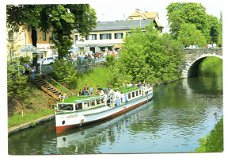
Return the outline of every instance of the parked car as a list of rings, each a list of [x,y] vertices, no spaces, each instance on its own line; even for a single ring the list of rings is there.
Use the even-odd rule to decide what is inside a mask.
[[[54,63],[55,61],[58,57],[56,56],[49,56],[51,57],[47,57],[43,59],[38,59],[37,63],[38,61],[38,64],[42,65],[46,65]]]

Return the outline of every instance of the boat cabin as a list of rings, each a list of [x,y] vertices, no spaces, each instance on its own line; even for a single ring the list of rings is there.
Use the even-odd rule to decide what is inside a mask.
[[[80,96],[67,98],[63,101],[65,102],[59,102],[57,105],[57,112],[75,112],[79,111],[92,109],[103,106],[115,107],[123,105],[129,101],[134,100],[142,96],[146,96],[148,93],[152,93],[152,88],[144,87],[125,87],[115,92],[113,91],[110,96],[105,95],[99,96]]]
[[[57,112],[68,112],[77,111],[86,110],[102,106],[106,105],[105,104],[105,97],[103,96],[96,96],[92,97],[73,97],[65,99],[65,101],[63,102],[59,102],[57,105]]]

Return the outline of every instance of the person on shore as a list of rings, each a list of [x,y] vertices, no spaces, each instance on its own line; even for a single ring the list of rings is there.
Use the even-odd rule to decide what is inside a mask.
[[[66,99],[66,94],[65,92],[62,96],[61,93],[58,98],[59,98],[60,101],[64,101],[65,97]]]
[[[36,67],[34,66],[31,72],[31,76],[32,80],[34,80],[36,75]]]

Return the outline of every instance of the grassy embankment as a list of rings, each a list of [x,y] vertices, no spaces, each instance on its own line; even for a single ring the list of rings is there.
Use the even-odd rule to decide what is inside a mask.
[[[16,100],[8,104],[12,104],[13,109],[10,110],[8,116],[8,128],[9,128],[20,125],[24,123],[32,121],[37,119],[43,116],[46,116],[54,113],[54,110],[50,108],[50,105],[55,103],[55,100],[32,84],[30,86],[30,93],[28,97],[24,101],[20,101]],[[23,117],[22,114],[22,110],[23,112]]]
[[[20,125],[24,123],[33,121],[43,116],[48,116],[46,115],[54,114],[54,109],[51,109],[49,105],[54,104],[57,102],[55,100],[32,84],[30,86],[30,94],[26,100],[22,102],[16,101],[12,104],[12,106],[16,107],[10,111],[12,112],[9,112],[8,124],[8,128],[9,128]],[[83,88],[86,83],[88,87],[93,86],[95,91],[98,85],[103,88],[107,86],[110,80],[110,73],[108,69],[109,68],[102,67],[98,67],[88,72],[81,74],[80,75],[77,81],[77,85],[76,92]],[[54,85],[57,86],[59,89],[63,90],[58,85]],[[23,112],[23,118],[22,115],[22,110]],[[74,91],[75,93],[75,90],[71,90]]]
[[[78,93],[80,89],[83,89],[85,84],[87,84],[88,87],[92,87],[91,86],[95,89],[93,90],[96,91],[98,85],[103,88],[107,87],[110,82],[111,81],[110,76],[111,73],[109,69],[105,67],[98,67],[90,71],[84,73],[80,75],[77,81],[77,86],[76,90]]]
[[[224,150],[223,143],[223,119],[220,119],[218,123],[216,124],[214,129],[210,132],[210,134],[205,137],[204,137],[199,140],[200,144],[200,145],[196,150],[196,152],[222,152]]]

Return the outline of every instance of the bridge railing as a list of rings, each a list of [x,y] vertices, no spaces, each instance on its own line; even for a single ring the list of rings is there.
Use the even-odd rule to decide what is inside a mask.
[[[223,49],[219,47],[220,48],[216,47],[218,48],[185,48],[183,49],[184,53],[189,54],[193,54],[193,53],[197,54],[195,53],[206,54],[214,54],[221,55],[221,57],[223,53]]]

